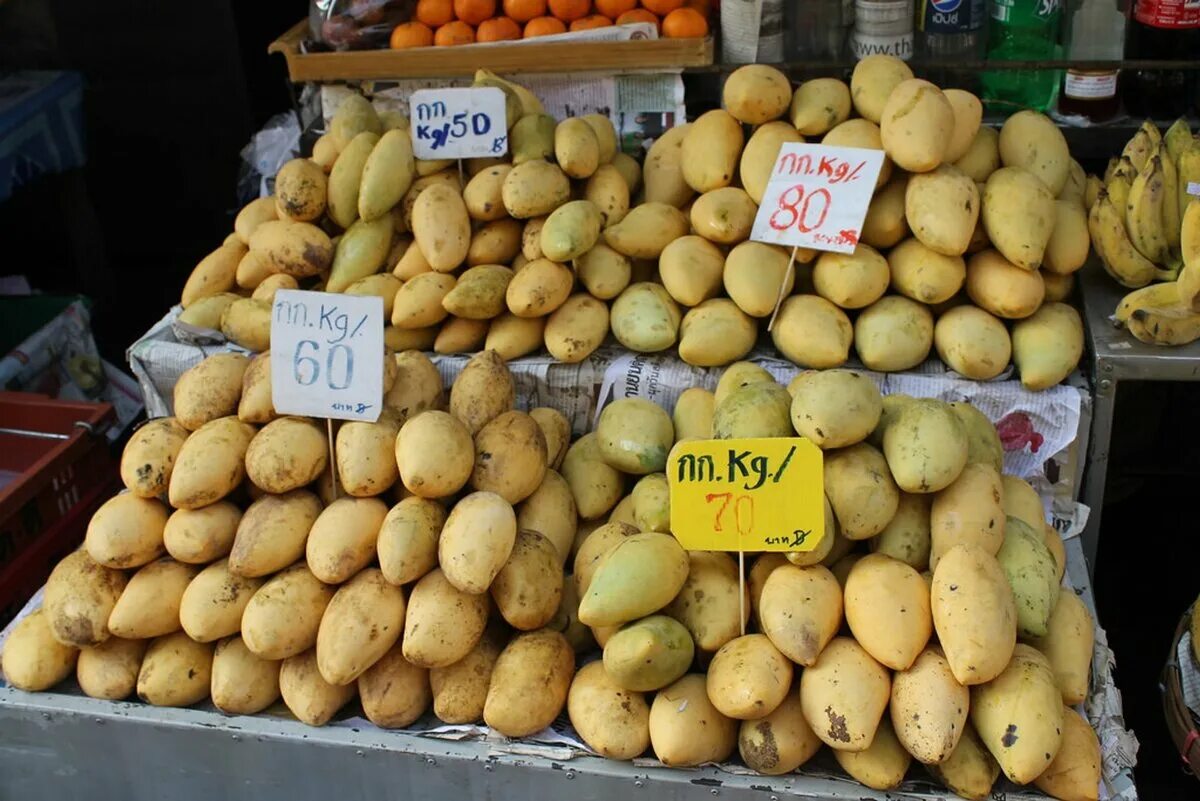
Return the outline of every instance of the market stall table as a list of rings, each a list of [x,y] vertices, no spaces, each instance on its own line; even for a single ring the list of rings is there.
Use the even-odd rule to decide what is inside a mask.
[[[1200,341],[1182,347],[1161,347],[1140,342],[1124,329],[1116,327],[1110,319],[1119,302],[1129,290],[1120,286],[1106,274],[1098,263],[1090,262],[1079,274],[1088,346],[1083,367],[1092,383],[1094,392],[1090,441],[1081,499],[1092,510],[1082,538],[1084,552],[1093,570],[1097,552],[1114,419],[1117,388],[1120,381],[1168,381],[1181,382],[1200,381]]]
[[[547,799],[566,793],[577,799],[637,798],[640,791],[651,793],[656,801],[711,798],[779,801],[783,796],[834,801],[953,801],[915,766],[901,789],[882,793],[836,775],[836,766],[818,756],[813,763],[832,768],[818,776],[795,774],[775,777],[731,772],[712,766],[695,769],[668,769],[651,759],[622,762],[593,757],[566,745],[496,739],[450,740],[380,729],[361,719],[315,729],[284,716],[225,716],[211,707],[174,709],[90,699],[75,692],[27,693],[0,687],[0,770],[7,796],[33,801],[80,797],[143,799],[242,799],[287,797],[293,801],[325,801],[333,794],[350,798]],[[1137,801],[1131,770],[1136,743],[1125,727],[1119,693],[1112,680],[1112,661],[1102,629],[1097,625],[1091,694],[1086,707],[1102,743],[1108,798]],[[1068,579],[1094,615],[1095,606],[1078,537],[1067,540]],[[1046,801],[1047,797],[1033,787],[996,786],[1011,801]]]

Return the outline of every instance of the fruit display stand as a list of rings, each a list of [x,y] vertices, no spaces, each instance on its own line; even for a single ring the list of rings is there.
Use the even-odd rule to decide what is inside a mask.
[[[1200,382],[1200,342],[1178,347],[1161,347],[1140,342],[1127,331],[1114,325],[1110,318],[1121,299],[1128,291],[1117,284],[1095,263],[1079,272],[1084,321],[1089,343],[1082,367],[1086,367],[1094,389],[1090,443],[1081,499],[1092,511],[1083,536],[1083,547],[1090,564],[1094,562],[1098,544],[1112,433],[1116,416],[1116,399],[1118,384],[1123,381]]]
[[[753,774],[739,766],[667,769],[651,758],[622,762],[599,758],[572,744],[574,732],[556,722],[554,742],[510,741],[501,737],[461,739],[462,733],[438,737],[378,729],[363,718],[345,718],[322,728],[309,727],[291,718],[281,704],[258,716],[225,716],[209,705],[180,709],[96,700],[82,695],[71,681],[64,691],[34,694],[0,686],[0,727],[5,733],[0,762],[6,795],[36,801],[85,796],[182,799],[287,797],[300,801],[323,799],[349,783],[355,796],[523,799],[548,799],[564,793],[583,799],[636,798],[642,791],[667,800],[711,798],[779,801],[783,797],[856,801],[895,799],[950,801],[955,798],[915,769],[900,790],[879,793],[840,775],[833,760],[817,759],[800,774],[776,777]],[[1113,681],[1113,660],[1102,629],[1097,625],[1087,715],[1101,739],[1106,798],[1133,801],[1138,797],[1131,777],[1135,742],[1123,723],[1120,695]],[[1095,616],[1095,604],[1078,536],[1066,539],[1067,580]],[[1011,801],[1047,801],[1048,797],[1033,789],[1002,783],[995,790]],[[27,605],[25,613],[40,605],[40,593]]]
[[[568,41],[485,45],[471,45],[469,53],[457,47],[404,50],[360,50],[336,52],[307,52],[304,45],[308,32],[308,21],[303,19],[269,45],[269,52],[281,54],[287,59],[289,78],[293,83],[367,80],[389,78],[472,76],[478,68],[502,73],[669,70],[713,64],[713,38],[572,42]]]

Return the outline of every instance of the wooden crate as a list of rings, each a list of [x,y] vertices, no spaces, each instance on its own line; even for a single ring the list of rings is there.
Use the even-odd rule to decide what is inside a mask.
[[[535,41],[519,44],[482,44],[397,50],[390,49],[303,53],[301,45],[308,35],[308,21],[301,20],[268,47],[270,53],[282,53],[287,61],[290,80],[294,83],[374,80],[408,78],[472,76],[480,68],[503,74],[541,72],[568,73],[584,71],[599,71],[615,73],[674,69],[712,65],[714,51],[712,38],[540,43]]]

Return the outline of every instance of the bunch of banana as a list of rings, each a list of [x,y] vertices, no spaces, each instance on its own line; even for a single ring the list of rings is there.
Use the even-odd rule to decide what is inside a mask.
[[[1089,229],[1094,247],[1108,273],[1121,284],[1134,290],[1116,307],[1115,320],[1143,342],[1162,345],[1181,345],[1200,338],[1200,137],[1194,137],[1186,121],[1180,119],[1163,135],[1153,123],[1146,121],[1125,146],[1121,155],[1111,160],[1103,177],[1090,176],[1085,197],[1089,205]]]

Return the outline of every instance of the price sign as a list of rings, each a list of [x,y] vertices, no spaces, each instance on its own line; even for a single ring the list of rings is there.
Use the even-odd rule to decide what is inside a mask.
[[[858,243],[859,235],[885,154],[879,150],[800,143],[787,143],[781,147],[752,230],[751,239],[772,244],[852,254]]]
[[[811,441],[801,438],[759,438],[747,439],[692,441],[675,446],[667,467],[670,496],[671,530],[686,550],[725,551],[812,551],[826,534],[824,527],[823,454]]]
[[[279,413],[314,417],[375,422],[381,413],[383,388],[383,303],[381,298],[294,290],[278,290],[272,308],[271,343],[271,380],[273,405]]]
[[[418,90],[412,93],[410,104],[410,118],[414,155],[420,159],[454,159],[504,156],[508,151],[507,114],[505,93],[500,89],[493,87],[478,88],[449,88]]]

